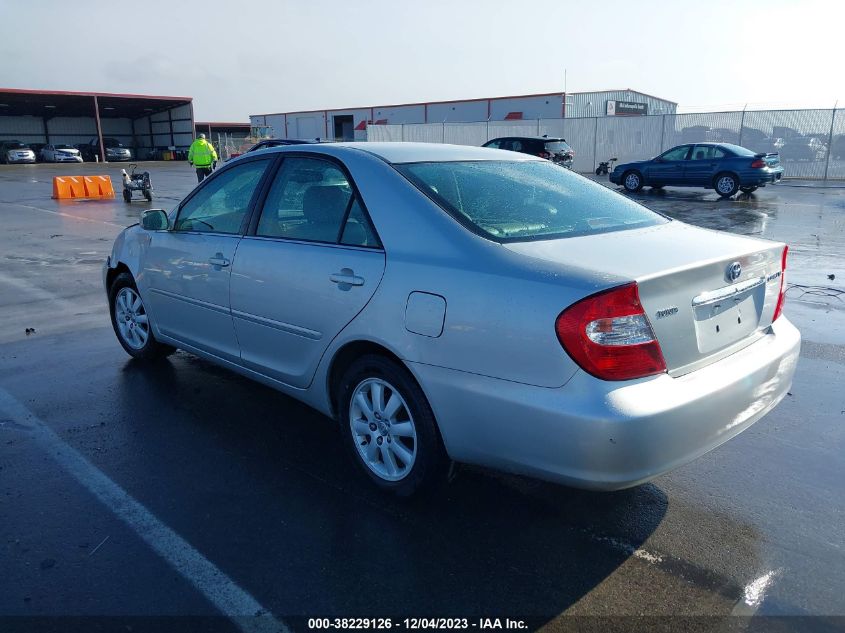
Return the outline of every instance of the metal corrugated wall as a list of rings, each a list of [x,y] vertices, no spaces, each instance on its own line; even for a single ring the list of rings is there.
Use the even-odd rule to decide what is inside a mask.
[[[629,101],[647,104],[649,115],[662,114],[674,114],[678,105],[665,100],[655,98],[635,91],[624,90],[622,91],[610,91],[579,93],[571,93],[567,96],[566,111],[566,118],[593,117],[603,117],[607,115],[607,101]]]

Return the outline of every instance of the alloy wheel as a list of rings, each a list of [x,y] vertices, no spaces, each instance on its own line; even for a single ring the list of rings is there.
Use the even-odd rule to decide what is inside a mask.
[[[380,378],[368,378],[360,383],[353,391],[349,407],[349,419],[356,448],[363,462],[375,475],[386,481],[400,481],[409,474],[416,460],[418,443],[415,424],[407,403],[398,391],[388,382]]]
[[[717,189],[720,194],[726,194],[730,192],[734,189],[735,183],[733,178],[729,176],[722,176],[717,182]]]
[[[142,349],[147,342],[150,334],[148,317],[141,299],[137,292],[132,288],[124,287],[118,293],[115,299],[114,314],[115,322],[120,335],[124,342],[131,348],[137,350]]]

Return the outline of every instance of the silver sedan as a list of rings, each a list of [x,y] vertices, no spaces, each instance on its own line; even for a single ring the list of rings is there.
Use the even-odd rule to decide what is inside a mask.
[[[704,454],[750,426],[778,404],[789,389],[798,358],[801,335],[783,315],[787,247],[781,243],[699,229],[654,213],[620,195],[544,160],[500,150],[432,144],[300,144],[245,155],[212,174],[172,211],[152,210],[118,236],[103,273],[118,341],[132,357],[154,360],[180,348],[278,389],[338,421],[353,461],[377,486],[404,496],[443,480],[452,462],[473,463],[581,487],[608,490],[634,486]]]

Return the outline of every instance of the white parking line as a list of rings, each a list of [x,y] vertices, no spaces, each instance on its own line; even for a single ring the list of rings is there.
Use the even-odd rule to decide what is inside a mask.
[[[124,225],[112,222],[79,216],[67,213],[56,211],[19,203],[8,203],[20,207],[43,212],[64,217],[88,222],[104,224],[121,228],[125,228],[126,225]]]
[[[43,450],[118,517],[216,607],[225,615],[233,619],[233,623],[245,633],[289,633],[288,628],[265,609],[249,594],[175,532],[153,515],[150,511],[52,431],[48,425],[36,416],[4,389],[0,388],[0,412],[25,429]]]

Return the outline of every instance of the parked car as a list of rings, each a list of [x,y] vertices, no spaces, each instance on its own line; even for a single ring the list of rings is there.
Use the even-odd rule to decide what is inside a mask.
[[[36,158],[36,162],[40,162],[44,159],[42,159],[42,153],[41,155],[42,149],[47,145],[43,143],[27,143],[26,145],[32,150]]]
[[[780,151],[781,157],[786,161],[817,161],[826,159],[827,148],[826,144],[817,137],[794,137],[785,141]]]
[[[127,161],[132,160],[132,151],[114,138],[104,137],[103,144],[107,161]],[[88,143],[81,146],[77,146],[84,161],[94,161],[99,159],[100,153],[99,139],[95,137],[91,139]]]
[[[520,152],[547,159],[570,169],[574,160],[575,150],[562,138],[550,138],[544,137],[505,137],[493,139],[484,144],[483,147]]]
[[[585,488],[618,489],[645,482],[722,444],[770,411],[788,392],[798,358],[801,335],[782,314],[787,247],[782,243],[697,228],[662,216],[600,185],[540,159],[497,150],[423,143],[343,143],[288,146],[248,153],[216,170],[171,212],[151,210],[117,237],[103,271],[114,331],[127,354],[146,361],[168,355],[178,347],[291,395],[337,420],[352,459],[377,486],[404,496],[442,480],[451,461],[475,463]]]
[[[617,165],[609,178],[611,182],[622,185],[628,192],[637,192],[644,186],[659,188],[669,185],[714,188],[720,196],[728,198],[740,191],[750,193],[767,184],[774,184],[780,181],[784,172],[777,153],[758,153],[736,145],[724,143],[696,143],[677,146],[650,160],[627,163]]]
[[[831,157],[836,160],[842,160],[845,156],[845,135],[838,135],[833,138],[831,146]]]
[[[48,144],[41,149],[42,159],[46,162],[83,162],[80,151],[68,144]]]
[[[36,163],[35,153],[26,145],[16,140],[11,140],[0,143],[0,162],[7,164],[20,163]]]

